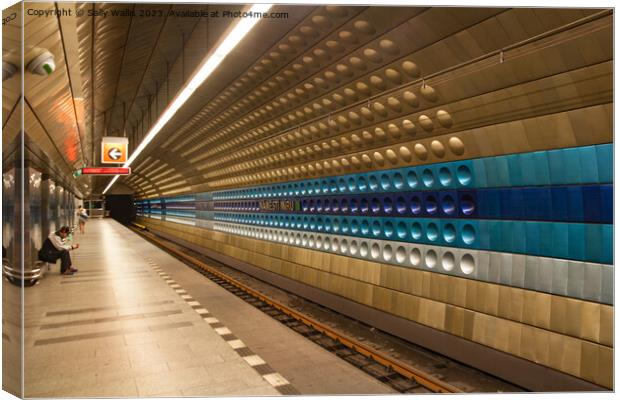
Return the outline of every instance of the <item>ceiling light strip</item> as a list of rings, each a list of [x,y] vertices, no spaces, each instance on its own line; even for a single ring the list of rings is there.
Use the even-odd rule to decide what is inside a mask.
[[[210,56],[204,60],[190,80],[176,96],[144,138],[124,165],[122,167],[129,167],[132,163],[161,130],[165,125],[191,96],[204,82],[226,57],[241,41],[249,32],[262,18],[258,17],[248,17],[240,20]],[[249,10],[252,14],[257,13],[267,13],[273,4],[255,4]],[[117,175],[112,179],[103,192],[104,195],[115,183],[119,176]]]

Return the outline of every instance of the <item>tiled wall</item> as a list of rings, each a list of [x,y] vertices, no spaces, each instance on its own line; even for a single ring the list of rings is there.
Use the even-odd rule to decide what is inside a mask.
[[[612,232],[612,146],[607,144],[478,159],[282,183],[176,197],[136,201],[139,216],[156,229],[167,229],[191,241],[272,270],[276,251],[279,263],[295,263],[296,273],[284,274],[295,278],[320,271],[329,282],[320,286],[318,277],[305,281],[370,306],[457,334],[464,328],[448,329],[446,325],[459,326],[457,322],[446,318],[446,312],[475,311],[475,327],[482,323],[508,329],[519,329],[519,350],[508,346],[504,350],[585,378],[580,369],[553,362],[546,356],[528,353],[538,340],[559,340],[566,345],[580,343],[579,365],[594,354],[611,350],[611,317],[613,299]],[[202,228],[189,230],[149,220],[154,219]],[[436,295],[426,295],[421,285],[440,286]],[[474,335],[470,339],[495,347],[484,334]],[[288,259],[280,254],[286,246],[298,249]],[[600,373],[592,381],[609,386]],[[522,338],[527,330],[533,330],[531,343]],[[610,366],[597,356],[601,371]],[[429,307],[421,317],[419,307]],[[573,165],[578,172],[567,174]],[[330,258],[315,256],[329,253]],[[343,264],[340,272],[334,264]],[[483,300],[468,300],[473,296]]]
[[[268,77],[248,95],[235,97],[245,86],[232,86],[209,107],[221,110],[202,126],[185,126],[164,143],[192,166],[191,171],[157,181],[164,167],[151,160],[153,170],[133,179],[143,197],[136,202],[140,222],[153,229],[382,311],[554,369],[608,388],[612,387],[613,224],[612,16],[598,10],[508,9],[405,9],[394,21],[378,16],[384,9],[352,9],[350,22],[336,21],[342,10],[318,8],[299,31],[274,47],[274,59],[251,71],[265,72],[281,61],[283,76]],[[297,50],[281,51],[312,34],[306,27],[317,25],[316,34]],[[333,33],[316,21],[332,20]]]

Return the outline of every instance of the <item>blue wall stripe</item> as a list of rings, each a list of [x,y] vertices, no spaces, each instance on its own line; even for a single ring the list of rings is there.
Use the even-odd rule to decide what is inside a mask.
[[[613,187],[609,185],[593,185],[589,186],[532,187],[524,188],[425,191],[339,196],[319,196],[282,199],[299,201],[300,209],[291,213],[350,215],[368,215],[425,218],[431,217],[521,220],[600,223],[612,223],[613,215]],[[243,211],[270,212],[260,209],[259,200],[235,200],[200,203],[196,207],[204,207],[209,210],[237,212]]]
[[[215,212],[214,220],[250,225],[274,227],[307,231],[333,233],[369,238],[475,249],[586,261],[599,263],[612,264],[612,233],[613,225],[601,224],[584,224],[530,221],[519,221],[440,219],[430,218],[424,219],[402,218],[300,215],[288,214],[264,214],[252,213],[236,214]]]

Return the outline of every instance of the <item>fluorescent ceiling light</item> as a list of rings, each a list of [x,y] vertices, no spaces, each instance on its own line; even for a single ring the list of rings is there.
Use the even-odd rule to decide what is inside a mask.
[[[132,163],[154,138],[165,125],[191,96],[197,88],[201,86],[204,82],[226,57],[262,18],[247,17],[240,20],[210,56],[203,61],[190,80],[177,95],[161,116],[147,134],[143,140],[133,152],[129,159],[123,165],[123,167],[129,167]],[[251,7],[249,11],[253,13],[267,13],[273,4],[256,4]],[[107,186],[103,192],[104,195],[120,177],[116,175]]]

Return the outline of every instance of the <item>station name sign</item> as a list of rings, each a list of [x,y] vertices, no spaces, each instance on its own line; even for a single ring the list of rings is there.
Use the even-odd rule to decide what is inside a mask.
[[[282,199],[280,200],[263,200],[259,201],[259,211],[301,211],[301,202],[298,200],[292,200]]]

